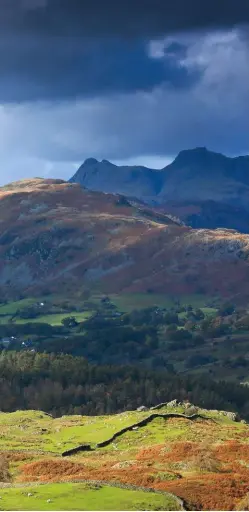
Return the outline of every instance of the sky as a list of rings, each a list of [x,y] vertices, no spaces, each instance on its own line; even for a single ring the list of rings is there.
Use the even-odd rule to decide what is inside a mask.
[[[86,158],[106,159],[118,164],[145,165],[152,168],[161,168],[170,163],[180,150],[201,146],[231,156],[249,154],[249,3],[245,0],[175,0],[171,2],[162,0],[42,0],[0,0],[0,185],[23,178],[40,176],[68,179]]]

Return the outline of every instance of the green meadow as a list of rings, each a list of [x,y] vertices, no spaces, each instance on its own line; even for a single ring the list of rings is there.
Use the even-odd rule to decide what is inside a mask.
[[[155,412],[166,413],[172,412],[183,413],[183,408],[179,407],[174,409],[165,407],[157,411],[147,411],[141,412],[133,411],[107,416],[63,416],[59,418],[53,418],[45,413],[38,411],[18,411],[11,413],[0,413],[0,450],[6,451],[10,450],[41,451],[47,453],[51,452],[58,454],[84,443],[90,444],[94,448],[96,444],[109,439],[117,432],[123,428],[131,426]],[[185,423],[176,427],[163,418],[156,418],[145,426],[127,432],[115,440],[114,444],[123,449],[128,445],[136,445],[157,444],[169,439],[184,439],[187,430],[193,424]],[[240,423],[234,423],[228,418],[211,411],[200,411],[201,415],[214,419],[221,429],[230,424],[236,429],[240,430],[247,427]],[[102,449],[109,449],[110,446]]]
[[[135,309],[141,309],[156,306],[166,308],[170,308],[175,306],[175,298],[166,294],[134,293],[131,294],[127,293],[128,294],[112,295],[110,297],[111,301],[115,304],[118,309],[125,312],[130,312]],[[213,308],[206,307],[207,303],[213,299],[203,295],[184,295],[186,296],[177,297],[181,306],[191,305],[195,308],[203,308],[207,313],[212,311]]]
[[[77,510],[82,511],[86,510],[93,511],[105,510],[109,511],[128,510],[180,510],[177,500],[169,494],[168,496],[159,494],[108,486],[100,486],[91,484],[79,483],[59,483],[57,484],[50,484],[15,488],[0,489],[1,496],[0,503],[0,510],[11,511],[18,510],[33,511],[52,511]]]

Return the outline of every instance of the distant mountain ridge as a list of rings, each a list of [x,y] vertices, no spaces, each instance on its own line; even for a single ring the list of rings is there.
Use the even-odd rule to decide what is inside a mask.
[[[116,193],[132,197],[134,196],[140,199],[149,201],[159,194],[163,184],[163,179],[162,171],[158,171],[141,166],[118,166],[106,160],[99,161],[90,157],[83,164],[76,173],[69,181],[73,183],[78,183],[89,189],[96,191],[101,191],[107,193]]]
[[[249,156],[228,157],[211,151],[203,147],[193,149],[181,151],[172,163],[160,170],[156,170],[141,166],[117,166],[106,160],[99,161],[92,158],[87,159],[71,179],[70,182],[77,183],[90,190],[120,194],[138,199],[167,212],[172,212],[186,222],[193,226],[214,228],[219,227],[232,228],[244,232],[249,232]]]

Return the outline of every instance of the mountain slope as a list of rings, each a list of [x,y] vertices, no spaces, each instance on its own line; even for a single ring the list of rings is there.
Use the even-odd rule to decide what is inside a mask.
[[[123,194],[130,197],[135,197],[155,206],[160,206],[165,212],[170,211],[171,202],[174,204],[174,212],[187,223],[193,226],[214,228],[219,227],[226,227],[236,229],[243,232],[249,232],[249,156],[230,158],[220,154],[209,151],[205,148],[198,148],[191,150],[181,151],[172,164],[159,171],[136,166],[132,167],[118,167],[106,161],[99,162],[94,159],[87,159],[70,181],[79,183],[88,189]],[[185,209],[197,209],[198,215],[193,219],[190,212],[189,216]],[[181,215],[184,207],[186,214]]]
[[[249,241],[248,236],[225,230],[195,230],[178,224],[170,218],[149,208],[133,206],[121,197],[83,190],[79,185],[56,180],[33,179],[14,183],[0,189],[0,212],[1,224],[0,247],[0,284],[2,296],[15,294],[58,290],[59,285],[62,292],[78,290],[89,287],[107,292],[142,292],[150,290],[171,294],[199,293],[247,296]]]

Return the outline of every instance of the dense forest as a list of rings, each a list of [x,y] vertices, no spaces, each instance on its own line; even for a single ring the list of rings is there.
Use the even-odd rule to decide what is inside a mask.
[[[176,398],[181,399],[188,399],[193,403],[202,407],[238,411],[242,417],[249,419],[249,387],[225,382],[215,382],[206,377],[196,378],[189,376],[178,376],[167,371],[154,371],[137,368],[133,366],[109,366],[91,365],[83,357],[74,357],[70,355],[37,353],[29,351],[18,352],[3,350],[0,354],[0,409],[4,412],[20,409],[37,409],[50,413],[54,416],[60,416],[64,414],[83,414],[92,415],[119,412],[129,409],[133,409],[141,405],[152,406],[158,403]]]

